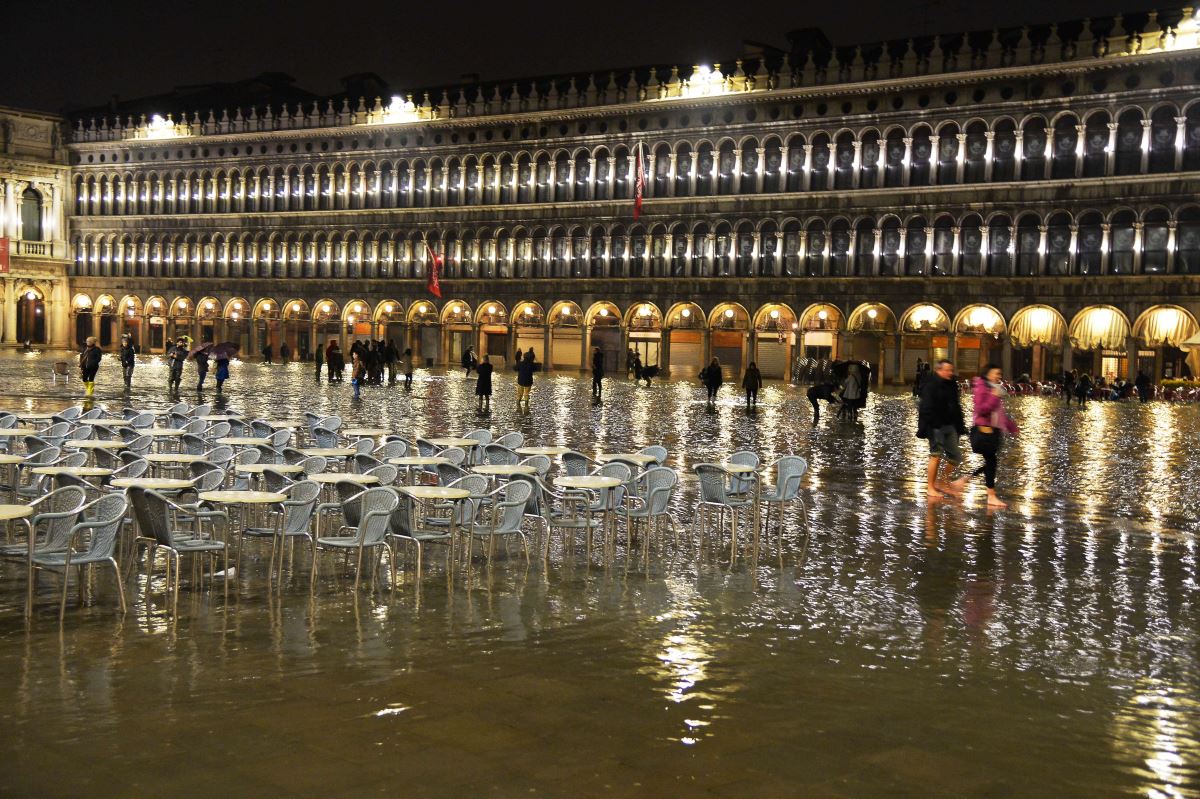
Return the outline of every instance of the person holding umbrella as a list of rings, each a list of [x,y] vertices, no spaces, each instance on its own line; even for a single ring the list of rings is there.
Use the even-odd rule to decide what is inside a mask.
[[[224,342],[212,347],[209,351],[209,355],[216,363],[215,375],[218,394],[222,393],[222,385],[229,377],[229,360],[237,353],[238,345],[231,342]]]
[[[201,391],[209,369],[209,357],[208,350],[212,348],[213,342],[205,342],[200,345],[191,351],[190,356],[196,363],[198,380],[197,385],[197,391]]]

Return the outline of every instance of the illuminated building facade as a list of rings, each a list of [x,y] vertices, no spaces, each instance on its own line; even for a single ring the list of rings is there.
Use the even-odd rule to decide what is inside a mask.
[[[591,346],[601,346],[622,363],[627,346],[690,377],[713,354],[735,370],[756,359],[767,376],[782,376],[801,357],[861,357],[876,363],[887,381],[911,377],[916,360],[951,356],[968,375],[989,359],[1038,378],[1072,367],[1095,373],[1177,375],[1184,365],[1178,345],[1196,332],[1200,300],[1200,43],[1194,12],[1180,10],[857,46],[830,46],[817,30],[794,32],[787,51],[757,51],[712,67],[658,67],[436,89],[405,95],[306,97],[244,107],[120,106],[115,116],[80,114],[70,121],[70,249],[74,337],[96,333],[106,345],[127,329],[153,352],[177,332],[237,339],[250,354],[269,341],[306,353],[329,337],[375,336],[407,342],[422,357],[453,364],[466,345],[505,358],[530,347],[553,368],[579,368]],[[638,144],[645,152],[644,214],[632,219]],[[441,300],[425,290],[432,253],[444,259]]]

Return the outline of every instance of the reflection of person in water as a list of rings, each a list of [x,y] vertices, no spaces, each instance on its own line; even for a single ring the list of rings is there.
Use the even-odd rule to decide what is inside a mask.
[[[921,542],[914,541],[910,568],[914,576],[914,595],[925,622],[923,638],[928,649],[937,651],[944,642],[947,619],[956,603],[959,591],[959,578],[963,571],[963,538],[959,532],[945,530],[947,519],[937,504],[929,504],[925,518],[925,535]]]

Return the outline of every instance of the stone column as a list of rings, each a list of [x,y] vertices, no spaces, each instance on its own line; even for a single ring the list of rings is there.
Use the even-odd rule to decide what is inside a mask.
[[[577,199],[575,194],[576,178],[576,162],[574,158],[571,158],[568,163],[567,187],[566,198],[569,201]]]
[[[1083,172],[1083,165],[1086,149],[1086,125],[1076,125],[1075,127],[1077,134],[1075,157],[1074,172],[1075,177],[1081,177]]]
[[[4,280],[4,301],[3,312],[4,316],[3,337],[3,342],[7,344],[17,344],[17,314],[15,288],[15,280],[10,277]]]
[[[1076,273],[1077,263],[1077,256],[1076,252],[1078,237],[1078,226],[1072,222],[1070,229],[1070,241],[1068,247],[1068,274],[1073,275]]]
[[[742,193],[742,170],[743,164],[741,148],[735,148],[733,152],[734,157],[733,172],[731,176],[731,193],[736,194]]]
[[[1168,221],[1168,235],[1166,272],[1170,274],[1175,273],[1177,221],[1172,219]]]
[[[616,160],[615,156],[610,156],[608,159],[608,170],[606,180],[607,192],[607,196],[611,199],[615,197],[614,185],[615,183],[615,164]]]
[[[1051,175],[1053,148],[1053,130],[1050,128],[1045,128],[1043,132],[1045,144],[1044,145],[1043,170],[1043,179],[1049,179]]]
[[[804,155],[802,171],[802,182],[801,191],[809,191],[811,188],[811,174],[812,152],[813,146],[810,142],[803,145]]]
[[[1112,244],[1111,237],[1111,226],[1106,222],[1101,224],[1102,236],[1101,261],[1100,274],[1108,274],[1109,268],[1109,256]]]
[[[930,136],[931,149],[930,150],[930,161],[929,165],[930,173],[930,185],[938,185],[939,181],[940,153],[940,136],[935,134]]]
[[[1012,377],[1012,351],[1011,340],[1006,334],[1002,339],[1001,346],[1001,366],[1004,374]],[[981,369],[984,364],[980,364]]]
[[[1116,137],[1118,126],[1116,122],[1107,123],[1108,131],[1108,142],[1105,157],[1105,176],[1111,176],[1115,174]]]
[[[1047,270],[1047,249],[1048,227],[1045,225],[1039,225],[1039,241],[1037,267],[1037,275],[1045,275]]]
[[[588,159],[588,171],[587,182],[586,199],[593,200],[596,198],[596,159],[593,157]]]
[[[1133,264],[1133,274],[1142,274],[1142,257],[1144,224],[1140,221],[1136,221],[1133,225],[1134,231]]]
[[[1176,132],[1174,144],[1174,171],[1182,171],[1183,165],[1183,157],[1185,146],[1187,117],[1175,117],[1174,120],[1176,124]]]
[[[677,162],[678,154],[673,151],[669,153],[669,161],[666,196],[675,196],[675,184],[677,172]]]
[[[688,196],[695,196],[696,192],[696,177],[697,155],[693,149],[688,156],[689,161],[688,180]]]
[[[904,146],[904,155],[902,161],[902,176],[901,185],[906,186],[910,185],[911,169],[911,161],[912,145],[913,139],[909,136],[902,139]]]
[[[955,167],[956,183],[960,184],[964,183],[965,161],[966,155],[965,144],[967,136],[964,132],[956,134],[957,144],[955,159]]]
[[[1139,346],[1138,339],[1131,335],[1126,337],[1126,352],[1127,360],[1125,378],[1132,381],[1136,377]]]
[[[1144,174],[1148,173],[1148,163],[1151,139],[1151,120],[1147,119],[1141,120],[1142,128],[1140,162],[1140,174]]]
[[[860,185],[861,158],[862,142],[856,139],[853,143],[852,180],[851,184],[853,188],[858,188]]]

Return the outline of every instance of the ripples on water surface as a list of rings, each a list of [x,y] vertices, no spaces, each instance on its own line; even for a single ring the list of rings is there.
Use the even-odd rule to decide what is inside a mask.
[[[305,557],[277,596],[266,594],[263,563],[252,563],[228,609],[206,592],[183,591],[177,624],[138,601],[122,620],[106,577],[97,580],[93,606],[71,609],[60,633],[47,577],[31,630],[22,622],[23,571],[5,565],[0,588],[1,792],[8,795],[334,795],[401,791],[412,795],[952,797],[1111,796],[1200,797],[1200,731],[1196,540],[1198,407],[1097,403],[1078,410],[1035,396],[1009,403],[1023,433],[1002,455],[1000,481],[1011,510],[988,515],[979,485],[962,501],[928,507],[919,497],[925,444],[913,438],[915,404],[906,394],[875,396],[859,427],[813,426],[801,391],[769,386],[757,417],[747,417],[731,392],[712,414],[694,385],[608,383],[606,406],[591,407],[588,381],[558,374],[539,379],[529,417],[513,414],[511,380],[500,378],[491,419],[474,416],[471,382],[456,374],[419,374],[414,393],[367,387],[360,405],[349,401],[350,388],[314,384],[307,367],[234,365],[230,404],[253,415],[286,418],[308,408],[413,432],[521,429],[530,442],[618,452],[662,440],[680,471],[746,446],[767,459],[793,450],[811,462],[805,490],[813,535],[804,558],[794,514],[781,562],[773,549],[730,567],[725,556],[683,550],[651,558],[649,573],[622,554],[611,567],[556,552],[548,569],[501,557],[490,576],[480,565],[449,580],[436,555],[419,591],[407,576],[397,592],[354,599],[330,580],[309,600]],[[49,385],[46,360],[0,360],[2,406],[55,409],[69,402],[69,390]],[[140,365],[134,402],[164,404],[162,365]],[[101,377],[98,401],[120,407],[112,362]],[[696,492],[689,481],[676,501],[677,518],[688,520]]]

